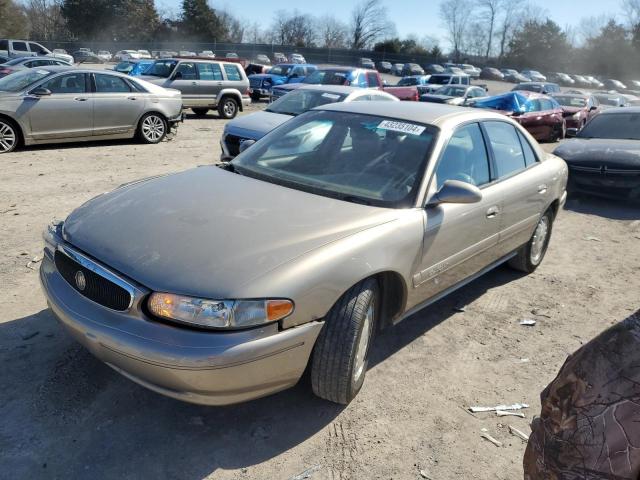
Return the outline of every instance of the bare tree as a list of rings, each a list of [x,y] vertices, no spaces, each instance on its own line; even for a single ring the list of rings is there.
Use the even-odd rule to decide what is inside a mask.
[[[62,4],[62,0],[29,0],[24,3],[24,10],[28,20],[31,38],[44,41],[64,39],[67,35],[66,28],[66,23],[61,8]]]
[[[640,0],[622,0],[622,9],[626,17],[629,28],[632,29],[640,24]]]
[[[586,17],[581,19],[577,27],[576,38],[576,43],[583,45],[587,43],[592,39],[598,37],[605,26],[614,18],[605,14],[601,14],[603,15]]]
[[[504,3],[509,1],[507,0],[477,0],[477,4],[480,9],[480,17],[486,31],[483,36],[485,37],[486,45],[486,49],[484,53],[485,58],[489,58],[492,52],[493,42],[496,27],[498,18],[498,14]]]
[[[395,30],[393,23],[389,21],[386,7],[384,7],[381,0],[362,0],[353,10],[351,16],[351,28],[350,33],[352,49],[364,49],[372,45],[376,41]]]
[[[233,43],[243,43],[245,32],[244,22],[243,22],[226,10],[217,10],[216,13],[217,14],[223,29],[226,33],[227,40]]]
[[[326,15],[319,18],[316,25],[320,45],[326,48],[342,48],[346,46],[346,41],[348,33],[348,28],[343,22],[330,15]]]
[[[316,32],[314,26],[314,22],[311,16],[299,13],[297,10],[290,14],[283,10],[279,10],[275,14],[272,26],[272,34],[274,43],[278,43],[281,45],[292,45],[304,47],[313,46],[315,43]]]
[[[502,14],[499,25],[497,29],[497,33],[499,40],[499,57],[501,58],[505,56],[510,41],[513,37],[514,32],[528,21],[531,20],[543,18],[547,16],[548,12],[540,7],[529,4],[527,0],[505,0],[501,8]]]
[[[455,58],[459,59],[466,33],[473,10],[474,5],[471,0],[444,0],[440,5],[440,17],[446,27]]]

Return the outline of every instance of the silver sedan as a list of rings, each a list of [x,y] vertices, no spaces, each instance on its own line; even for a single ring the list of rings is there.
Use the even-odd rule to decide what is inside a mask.
[[[312,388],[318,396],[339,403],[350,403],[363,385],[372,341],[378,329],[389,327],[503,262],[525,272],[533,272],[543,261],[554,221],[566,198],[567,166],[562,159],[546,153],[521,126],[504,116],[492,112],[410,102],[350,102],[323,106],[295,117],[266,135],[229,163],[204,167],[130,184],[83,204],[62,223],[48,227],[40,278],[50,306],[65,328],[95,355],[131,379],[155,391],[190,402],[221,405],[255,398],[293,386],[309,365]]]
[[[22,145],[130,138],[137,136],[145,143],[159,143],[182,118],[182,99],[179,91],[164,88],[114,72],[82,69],[71,67],[52,66],[33,68],[17,72],[0,79],[0,154],[9,152]]]

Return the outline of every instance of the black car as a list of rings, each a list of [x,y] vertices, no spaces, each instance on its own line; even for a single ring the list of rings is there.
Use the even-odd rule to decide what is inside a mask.
[[[419,65],[414,63],[406,63],[403,67],[401,74],[403,76],[424,75],[425,73],[424,69]]]
[[[514,87],[511,91],[528,91],[538,93],[545,94],[559,93],[561,90],[557,84],[548,82],[522,82]]]
[[[490,67],[486,67],[481,70],[479,79],[494,80],[500,81],[504,80],[505,76],[501,71],[496,68]]]
[[[100,64],[105,63],[105,60],[94,53],[83,50],[81,50],[73,53],[72,55],[75,63],[93,63]]]
[[[553,153],[566,161],[570,171],[568,188],[569,192],[581,192],[603,197],[616,198],[640,202],[640,107],[628,107],[624,108],[611,108],[600,113],[590,120],[574,139],[562,142]]]
[[[429,64],[424,67],[425,74],[437,74],[444,73],[446,69],[442,66],[438,64]]]
[[[389,62],[385,61],[379,61],[377,65],[377,70],[381,73],[390,73],[393,65]]]

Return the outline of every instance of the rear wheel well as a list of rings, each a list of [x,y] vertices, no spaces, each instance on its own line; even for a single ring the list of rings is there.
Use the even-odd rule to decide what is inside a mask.
[[[230,92],[227,92],[222,95],[218,103],[221,104],[223,103],[224,99],[228,97],[233,98],[236,102],[240,111],[243,111],[242,98],[243,97],[239,94],[234,93]]]
[[[24,144],[24,135],[21,127],[17,121],[6,115],[2,114],[0,114],[0,119],[9,123],[15,127],[17,131],[18,135],[18,146],[20,146]]]

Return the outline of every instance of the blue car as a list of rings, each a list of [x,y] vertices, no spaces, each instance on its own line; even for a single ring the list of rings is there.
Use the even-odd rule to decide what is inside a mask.
[[[116,71],[127,74],[131,76],[138,76],[143,75],[148,68],[154,63],[154,59],[150,59],[136,60],[132,59],[130,60],[122,61],[115,66],[114,69]]]
[[[271,68],[267,74],[254,74],[249,76],[251,98],[256,101],[265,96],[269,97],[273,86],[291,83],[299,83],[309,74],[317,70],[316,65],[306,64],[278,64]]]

